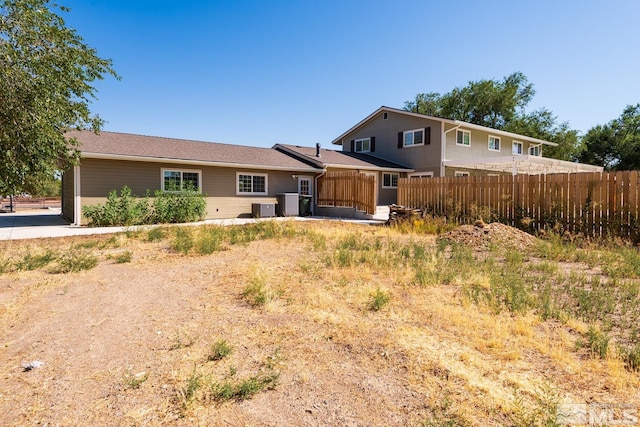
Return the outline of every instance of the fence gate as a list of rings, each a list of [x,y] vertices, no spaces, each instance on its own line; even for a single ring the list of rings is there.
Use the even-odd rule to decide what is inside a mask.
[[[317,206],[338,207],[352,207],[356,209],[374,215],[376,207],[375,193],[376,177],[367,175],[356,171],[329,171],[318,178],[317,187],[318,196],[317,201]]]

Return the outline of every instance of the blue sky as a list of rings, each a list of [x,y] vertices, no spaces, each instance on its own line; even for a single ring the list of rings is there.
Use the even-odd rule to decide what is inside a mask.
[[[62,16],[104,58],[111,58],[122,80],[110,78],[97,83],[98,97],[91,109],[108,122],[104,130],[268,147],[276,143],[312,145],[318,142],[328,149],[332,140],[382,105],[400,108],[419,92],[447,92],[472,80],[502,78],[517,70],[523,72],[538,92],[528,109],[547,108],[580,132],[618,117],[626,105],[640,103],[640,0],[441,1],[380,0],[230,0],[226,1],[156,0],[59,0],[72,11]]]

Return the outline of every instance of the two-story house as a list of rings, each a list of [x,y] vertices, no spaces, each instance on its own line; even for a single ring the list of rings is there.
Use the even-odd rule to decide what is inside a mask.
[[[411,171],[404,172],[379,172],[381,196],[378,203],[383,204],[393,203],[395,194],[391,191],[396,185],[399,177],[421,177],[466,176],[480,174],[536,174],[603,171],[602,167],[553,159],[544,157],[544,148],[557,145],[551,142],[464,122],[425,115],[382,106],[332,141],[332,144],[342,146],[342,152],[365,154],[405,166]]]

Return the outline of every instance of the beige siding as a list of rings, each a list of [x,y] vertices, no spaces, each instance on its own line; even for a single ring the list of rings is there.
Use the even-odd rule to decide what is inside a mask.
[[[456,172],[468,172],[470,176],[476,176],[497,175],[512,175],[509,173],[495,171],[476,169],[471,169],[459,167],[446,167],[444,176],[449,177],[454,177]]]
[[[419,171],[433,171],[439,174],[441,159],[441,141],[442,123],[423,118],[413,117],[388,111],[388,118],[384,120],[382,111],[377,116],[355,131],[345,136],[343,140],[343,151],[351,151],[351,140],[369,137],[375,137],[375,151],[369,154],[403,165],[408,166]],[[398,133],[415,129],[420,129],[430,127],[430,144],[402,148],[398,148]]]
[[[514,141],[522,142],[523,146],[523,154],[528,154],[529,143],[516,138],[512,138],[485,131],[466,129],[462,126],[460,130],[470,131],[471,137],[471,142],[470,146],[457,145],[456,140],[457,131],[453,130],[446,134],[446,141],[445,160],[456,160],[469,159],[481,157],[503,157],[512,155],[512,147]],[[500,151],[493,151],[488,149],[489,135],[500,137]]]
[[[66,219],[72,222],[75,220],[74,215],[74,171],[73,167],[63,173],[62,182],[62,216]]]
[[[207,197],[207,210],[206,219],[216,219],[233,218],[241,216],[250,216],[252,209],[252,203],[275,203],[277,194],[287,192],[297,192],[297,182],[292,176],[301,172],[275,171],[268,171],[245,168],[237,169],[231,168],[186,166],[161,163],[119,161],[110,160],[83,159],[81,166],[82,206],[105,203],[107,194],[114,189],[120,190],[124,185],[129,186],[134,194],[141,196],[148,190],[152,193],[161,188],[162,169],[191,170],[200,170],[202,175],[202,191]],[[267,174],[267,195],[236,195],[237,181],[236,172],[246,173]]]

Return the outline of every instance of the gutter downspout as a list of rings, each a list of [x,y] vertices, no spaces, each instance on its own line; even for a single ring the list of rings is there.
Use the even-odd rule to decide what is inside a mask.
[[[443,177],[445,176],[445,167],[443,163],[446,158],[446,134],[461,127],[462,123],[457,122],[459,123],[458,124],[452,128],[446,131],[444,131],[444,123],[442,124],[443,126],[442,139],[442,144],[441,153],[442,151],[440,170],[440,176]]]

